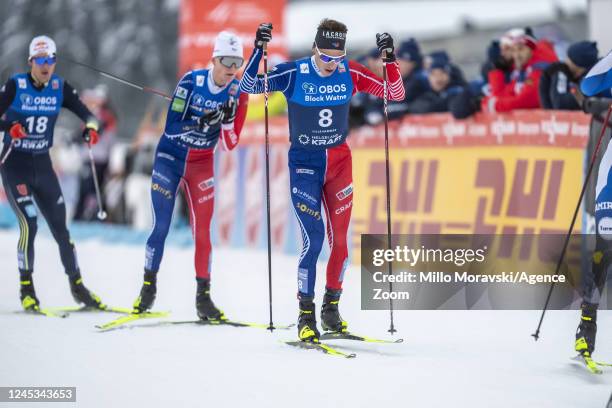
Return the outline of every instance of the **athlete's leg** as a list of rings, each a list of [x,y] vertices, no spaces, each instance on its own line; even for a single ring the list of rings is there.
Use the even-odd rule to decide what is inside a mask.
[[[38,155],[35,164],[35,184],[33,193],[36,203],[42,214],[45,218],[59,249],[61,261],[68,276],[75,276],[79,274],[79,268],[76,256],[75,248],[66,225],[66,209],[61,189],[56,175],[52,167],[50,157],[46,154],[42,155]]]
[[[326,289],[341,290],[345,270],[348,264],[348,246],[347,235],[350,222],[353,199],[352,188],[352,162],[350,149],[346,143],[328,150],[328,163],[326,177],[323,192],[323,202],[326,213],[328,240],[331,252],[327,267]]]
[[[173,145],[168,141],[162,139],[157,147],[152,174],[151,189],[151,199],[153,211],[153,223],[152,230],[147,240],[145,262],[145,271],[158,272],[163,255],[165,241],[171,224],[177,190],[185,167],[186,148],[184,151]]]
[[[37,229],[37,218],[32,193],[33,170],[32,165],[32,155],[13,151],[4,164],[0,168],[0,173],[7,199],[17,218],[20,232],[17,248],[17,257],[20,276],[20,299],[24,308],[28,310],[35,310],[40,303],[36,295],[32,277],[34,261],[34,240]]]
[[[177,190],[184,172],[187,149],[182,149],[162,137],[156,150],[151,183],[151,199],[153,211],[153,227],[146,244],[145,258],[144,279],[140,293],[133,305],[135,313],[142,313],[152,308],[156,295],[156,283],[157,275],[163,255],[165,242],[171,224]]]
[[[606,280],[608,270],[612,264],[612,144],[610,144],[601,160],[597,178],[595,212],[596,246],[592,259],[592,268],[584,270],[582,278],[583,300],[581,307],[581,320],[577,330],[575,348],[579,353],[591,355],[594,351],[597,327],[596,323],[597,311]]]
[[[34,263],[34,240],[37,230],[37,214],[32,195],[33,170],[32,165],[32,155],[15,151],[13,151],[8,157],[7,161],[0,168],[0,172],[3,184],[9,203],[17,218],[20,232],[17,249],[18,269],[22,272],[27,271],[32,272]]]
[[[195,243],[195,263],[196,277],[202,279],[210,279],[211,252],[210,229],[214,206],[214,156],[212,150],[197,151],[192,149],[187,158],[183,185],[190,212],[190,220]]]
[[[328,149],[328,163],[323,195],[323,202],[326,213],[328,240],[331,251],[327,266],[326,283],[326,289],[321,310],[321,325],[326,330],[340,332],[346,331],[348,326],[339,313],[339,304],[344,274],[348,264],[348,258],[347,235],[350,222],[353,196],[352,191],[352,170],[351,153],[347,144]]]
[[[322,246],[324,238],[324,227],[321,210],[322,189],[326,166],[326,151],[311,151],[291,148],[289,152],[290,187],[293,209],[296,215],[303,239],[303,246],[299,261],[298,272],[298,293],[300,298],[313,299],[316,276],[316,265]]]

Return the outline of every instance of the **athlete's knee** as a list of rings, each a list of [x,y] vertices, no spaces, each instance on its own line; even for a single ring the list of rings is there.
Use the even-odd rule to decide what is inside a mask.
[[[32,237],[36,235],[37,231],[37,217],[35,216],[29,217],[29,216],[25,218],[24,222],[19,222],[20,232],[23,236],[24,234]]]
[[[209,234],[203,235],[205,234],[200,234],[196,233],[195,241],[196,251],[200,252],[209,253],[212,249],[212,245],[211,243]]]
[[[332,238],[330,239],[331,243],[331,250],[336,252],[347,253],[348,251],[348,243],[346,234],[334,234]]]
[[[58,243],[71,244],[70,234],[64,221],[63,223],[56,222],[49,222],[49,226],[51,230],[53,236]]]

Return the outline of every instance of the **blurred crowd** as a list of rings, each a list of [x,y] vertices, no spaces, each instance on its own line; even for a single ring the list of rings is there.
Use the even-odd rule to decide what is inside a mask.
[[[389,119],[397,119],[408,114],[420,114],[449,112],[457,119],[465,119],[479,112],[495,113],[523,109],[581,110],[586,108],[586,100],[580,91],[579,83],[589,70],[600,59],[596,42],[582,41],[571,44],[567,49],[565,57],[559,58],[552,43],[545,39],[537,39],[530,27],[510,29],[499,38],[492,40],[485,53],[480,78],[468,82],[461,69],[454,63],[445,49],[423,54],[417,41],[413,37],[400,43],[396,51],[406,91],[405,101],[399,102],[390,102],[388,108]],[[376,125],[383,121],[383,102],[363,93],[353,98],[351,109],[351,126]],[[382,64],[376,49],[362,57],[360,61],[376,74],[382,77]],[[600,96],[609,97],[609,92]]]

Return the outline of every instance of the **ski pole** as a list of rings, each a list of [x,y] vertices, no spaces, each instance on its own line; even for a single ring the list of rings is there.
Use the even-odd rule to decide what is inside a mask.
[[[170,101],[172,98],[168,95],[164,93],[153,88],[137,84],[133,82],[120,77],[87,64],[81,62],[75,61],[65,57],[62,57],[62,59],[73,64],[85,67],[96,72],[105,77],[116,81],[147,93],[151,93],[157,95],[166,99]]]
[[[558,275],[564,258],[579,210],[581,204],[592,172],[603,137],[607,128],[609,119],[612,112],[612,103],[608,109],[607,114],[600,133],[596,146],[593,152],[589,166],[580,194],[565,240],[556,268],[554,276]],[[536,331],[532,335],[536,342],[539,338],[540,329],[554,289],[555,284],[554,280],[550,286],[548,293]]]
[[[103,220],[107,218],[107,213],[103,209],[101,194],[95,166],[94,161],[91,145],[87,142],[89,158],[90,162],[94,185],[95,189],[98,208],[97,217],[99,220]]]
[[[386,56],[386,51],[383,60],[383,91],[384,113],[385,148],[385,165],[386,187],[386,202],[387,224],[387,246],[390,250],[392,243],[391,210],[390,175],[389,143],[388,126],[388,85],[385,60]],[[392,295],[389,298],[390,324],[389,333],[394,334],[396,331],[394,325],[393,304]],[[392,268],[392,263],[388,261],[388,274],[390,277],[393,273]],[[389,290],[391,294],[393,292],[393,288],[391,280],[389,282]]]
[[[263,47],[264,92],[264,103],[265,139],[265,164],[266,186],[266,202],[267,224],[267,238],[268,260],[269,299],[269,318],[270,320],[268,329],[272,332],[275,328],[273,324],[272,290],[272,266],[271,243],[271,219],[270,196],[270,181],[269,160],[270,162],[269,152],[270,148],[269,143],[269,136],[268,87],[268,64],[267,43],[264,42]]]
[[[0,166],[4,165],[5,161],[7,160],[9,156],[12,151],[15,141],[13,140],[11,140],[11,142],[8,147],[6,152],[2,157],[0,161]]]

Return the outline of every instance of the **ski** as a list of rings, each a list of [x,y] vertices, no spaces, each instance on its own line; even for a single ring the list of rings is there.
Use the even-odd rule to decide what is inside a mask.
[[[597,366],[608,366],[608,363],[600,363],[596,362],[586,353],[584,354],[579,354],[572,358],[572,360],[580,362],[585,365],[588,370],[594,374],[602,374],[603,371]]]
[[[65,318],[69,316],[69,313],[61,311],[56,311],[53,309],[42,308],[38,308],[33,310],[32,309],[24,310],[25,313],[30,314],[39,315],[49,317],[61,318]]]
[[[104,324],[94,326],[101,331],[106,331],[118,328],[130,322],[142,319],[151,318],[158,318],[167,317],[169,314],[169,312],[146,312],[142,313],[133,313],[123,316]]]
[[[381,339],[373,338],[359,335],[349,332],[325,332],[320,336],[320,340],[349,340],[365,342],[371,343],[394,344],[401,343],[404,341],[401,338],[393,340]]]
[[[167,325],[174,325],[193,324],[197,325],[220,326],[226,325],[236,327],[245,327],[266,329],[270,328],[268,324],[245,322],[230,320],[220,320],[216,321],[204,320],[198,319],[200,320],[167,321],[162,321],[148,326]],[[274,329],[283,330],[287,330],[293,328],[296,324],[291,324],[287,325],[280,325],[274,326]]]
[[[90,312],[107,312],[114,313],[131,314],[134,309],[128,308],[123,308],[110,306],[106,305],[101,305],[103,306],[99,308],[95,307],[81,306],[74,306],[54,308],[49,309],[55,312],[67,312],[71,313]]]
[[[328,355],[347,358],[355,358],[357,355],[354,353],[346,353],[340,350],[331,347],[325,344],[299,341],[284,341],[284,343],[291,346],[308,350],[316,350]]]

